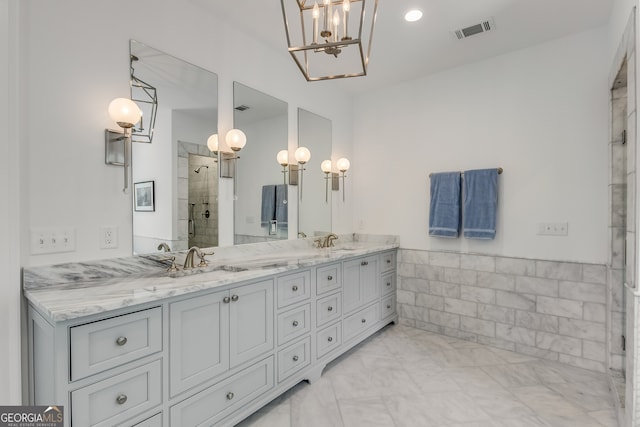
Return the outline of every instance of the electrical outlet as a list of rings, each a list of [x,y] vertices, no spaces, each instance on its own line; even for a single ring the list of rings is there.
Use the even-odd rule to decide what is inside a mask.
[[[117,230],[117,226],[104,226],[100,228],[100,248],[103,249],[118,248]]]

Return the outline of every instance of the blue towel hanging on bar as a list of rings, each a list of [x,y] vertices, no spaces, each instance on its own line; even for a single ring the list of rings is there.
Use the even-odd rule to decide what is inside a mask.
[[[464,171],[463,188],[463,233],[465,238],[474,239],[494,239],[496,232],[496,224],[498,197],[498,179],[499,169],[484,169]]]
[[[430,199],[429,222],[429,236],[440,237],[457,238],[459,233],[460,217],[460,172],[444,172],[430,174]]]

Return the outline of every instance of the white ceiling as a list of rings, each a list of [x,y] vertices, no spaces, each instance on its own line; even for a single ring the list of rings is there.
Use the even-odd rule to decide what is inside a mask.
[[[334,81],[308,83],[337,85],[340,89],[354,93],[381,87],[402,81],[409,80],[450,68],[541,43],[550,40],[601,26],[607,23],[614,0],[379,0],[378,12],[369,67],[367,76]],[[280,0],[193,0],[204,5],[217,15],[274,48],[286,51],[287,47]],[[493,18],[496,30],[459,41],[451,36],[451,31],[478,23],[489,18]],[[415,23],[406,23],[403,18],[405,12],[414,7],[421,9],[424,13],[423,19]],[[291,66],[296,67],[292,59]]]

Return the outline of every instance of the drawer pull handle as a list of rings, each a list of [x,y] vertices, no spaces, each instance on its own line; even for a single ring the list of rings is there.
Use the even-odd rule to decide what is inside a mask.
[[[390,261],[392,260],[388,259],[386,260],[387,264],[390,264],[392,262]]]
[[[368,264],[368,262],[366,261],[362,261],[361,264],[363,266],[367,266]]]
[[[235,302],[238,301],[239,297],[238,295],[232,295],[231,300]]]
[[[228,304],[230,301],[230,297],[227,296],[223,298],[223,303]]]
[[[333,341],[333,337],[329,336],[327,340],[329,341],[327,342],[332,342]]]
[[[116,339],[116,344],[119,346],[124,346],[127,342],[128,341],[126,337],[122,336]]]
[[[296,362],[299,360],[299,357],[296,355],[293,356],[293,361]]]
[[[386,284],[388,287],[391,286],[391,282],[387,282]]]
[[[232,400],[234,397],[234,393],[232,392],[228,392],[226,396],[226,397],[228,400]]]
[[[116,396],[116,401],[119,405],[123,405],[127,400],[127,396],[123,394]]]
[[[333,311],[333,307],[332,306],[328,306],[327,310],[330,312]]]
[[[298,287],[297,285],[293,285],[292,290],[294,292],[298,291]]]
[[[329,275],[327,278],[328,281],[332,281],[333,280],[333,276]]]
[[[293,326],[296,327],[298,326],[299,322],[296,320],[295,319],[292,323]]]
[[[363,318],[361,321],[362,323],[366,323],[366,319]]]
[[[391,308],[391,305],[387,305],[386,308],[389,309]]]

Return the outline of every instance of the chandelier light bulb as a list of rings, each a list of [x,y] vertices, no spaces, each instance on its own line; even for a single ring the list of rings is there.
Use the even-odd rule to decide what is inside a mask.
[[[303,164],[307,163],[310,159],[311,158],[311,154],[308,148],[304,147],[299,147],[295,152],[295,158],[298,163]]]

